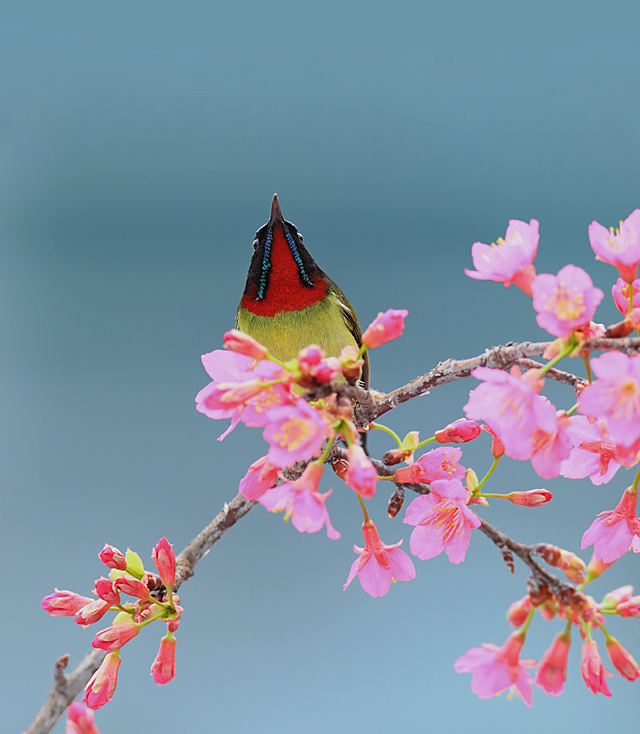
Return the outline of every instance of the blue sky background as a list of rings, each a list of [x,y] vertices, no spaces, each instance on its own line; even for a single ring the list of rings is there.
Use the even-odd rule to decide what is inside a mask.
[[[195,412],[193,397],[207,381],[199,355],[221,346],[243,288],[254,231],[266,221],[273,191],[320,265],[343,287],[364,325],[386,307],[410,309],[404,337],[372,354],[372,384],[389,391],[449,357],[470,357],[495,344],[544,337],[522,292],[465,278],[472,243],[502,236],[510,218],[540,220],[539,272],[555,272],[569,261],[587,268],[606,295],[597,317],[607,323],[617,318],[609,293],[616,272],[593,259],[586,232],[593,219],[612,226],[640,205],[640,84],[639,10],[628,3],[449,3],[277,2],[197,3],[27,3],[5,9],[0,30],[0,466],[3,496],[0,532],[5,568],[4,651],[9,680],[0,693],[6,731],[23,731],[50,690],[52,663],[66,651],[74,664],[89,648],[93,630],[44,615],[38,603],[55,586],[86,593],[103,570],[96,556],[105,542],[138,550],[148,563],[152,545],[165,534],[179,551],[233,495],[248,463],[264,453],[260,432],[239,428],[221,444],[215,440],[223,428]],[[612,700],[588,694],[579,674],[579,644],[574,640],[566,692],[557,699],[535,690],[533,710],[505,696],[481,702],[470,690],[470,676],[455,674],[452,662],[482,641],[501,644],[509,632],[503,613],[525,590],[527,575],[520,564],[511,578],[494,546],[475,533],[464,565],[418,561],[416,581],[396,584],[384,599],[371,599],[355,584],[341,591],[361,536],[359,512],[353,493],[332,476],[331,518],[342,540],[301,534],[258,507],[216,546],[181,592],[185,612],[178,636],[178,679],[160,689],[148,674],[162,631],[148,630],[123,650],[119,687],[113,702],[96,715],[102,734],[136,728],[242,732],[422,732],[428,729],[536,732],[546,726],[594,730],[635,716],[638,684],[611,678]],[[523,542],[549,541],[577,550],[582,533],[598,511],[612,508],[629,479],[619,474],[609,486],[541,480],[525,465],[507,459],[493,486],[495,492],[546,486],[557,494],[550,505],[533,510],[493,504],[480,514]],[[459,416],[472,382],[446,386],[388,416],[398,433],[418,428],[425,435]],[[638,577],[638,558],[624,557],[593,590],[594,596]],[[383,489],[371,504],[384,541],[408,541],[408,527],[386,518]],[[525,654],[538,659],[562,625],[534,620]],[[611,622],[611,630],[640,658],[640,635],[635,621]],[[463,453],[463,464],[483,473],[490,463],[487,440]],[[572,395],[550,388],[550,398],[568,408]],[[371,448],[380,454],[390,446],[376,435]]]

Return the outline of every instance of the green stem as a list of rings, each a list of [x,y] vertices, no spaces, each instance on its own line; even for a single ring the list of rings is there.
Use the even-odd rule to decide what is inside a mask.
[[[356,495],[360,503],[364,518],[365,522],[369,522],[370,520],[363,500],[359,493],[356,492]]]
[[[494,457],[493,462],[490,468],[487,473],[477,486],[475,490],[476,494],[486,482],[495,470],[499,462],[500,457]]]
[[[566,412],[567,417],[569,417],[573,415],[576,411],[578,407],[578,403],[576,403],[567,411]]]
[[[327,446],[319,459],[316,460],[316,462],[319,466],[323,466],[327,459],[336,439],[336,436],[333,436],[330,440]]]
[[[585,365],[586,370],[589,384],[593,383],[592,382],[592,375],[590,365],[589,357],[587,353],[585,353],[584,355],[583,353],[583,358]]]
[[[598,625],[605,636],[606,643],[614,639],[612,635],[611,635],[600,621],[594,616],[593,618],[597,625]]]
[[[521,635],[525,635],[530,625],[532,620],[535,613],[535,607],[532,607],[529,612],[525,621],[520,630]]]
[[[437,440],[434,435],[433,437],[427,439],[421,442],[417,445],[416,449],[418,449],[430,443],[432,443],[436,441]]]
[[[399,448],[401,448],[402,442],[398,435],[391,429],[384,425],[375,423],[371,423],[370,428],[381,430],[389,434],[395,439],[397,443]]]
[[[547,371],[553,367],[573,350],[576,346],[575,339],[571,337],[568,344],[566,344],[563,350],[540,369],[540,375],[543,376]]]

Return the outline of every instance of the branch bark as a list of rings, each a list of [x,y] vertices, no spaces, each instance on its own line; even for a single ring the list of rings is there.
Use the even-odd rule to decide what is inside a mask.
[[[447,360],[438,364],[434,369],[389,393],[372,399],[371,395],[362,389],[348,388],[360,403],[368,422],[388,412],[394,408],[439,386],[469,376],[473,369],[483,366],[507,370],[517,363],[528,369],[538,365],[530,358],[542,355],[551,342],[525,342],[517,344],[511,343],[486,350],[483,354],[466,360]],[[62,665],[63,657],[56,663],[53,686],[43,707],[24,734],[47,734],[74,699],[86,685],[105,657],[104,651],[92,649],[76,666],[71,673],[65,674],[66,660]],[[185,548],[177,557],[176,589],[194,574],[195,567],[217,541],[256,504],[239,494],[229,503],[217,515]],[[499,547],[508,549],[520,557],[552,590],[566,594],[568,589],[576,593],[574,588],[560,581],[543,569],[531,556],[530,549],[514,541],[483,521],[482,530]],[[600,350],[615,350],[634,355],[640,348],[640,338],[600,338],[587,340],[583,349]],[[571,385],[575,389],[584,380],[572,374],[553,369],[547,372],[547,377]],[[402,485],[407,488],[422,493],[429,491],[427,485]],[[377,470],[384,475],[388,469],[376,461]]]

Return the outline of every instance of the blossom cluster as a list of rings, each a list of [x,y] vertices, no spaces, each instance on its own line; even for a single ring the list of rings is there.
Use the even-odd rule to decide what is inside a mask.
[[[124,553],[107,543],[98,556],[109,570],[108,578],[102,577],[95,581],[93,592],[96,598],[86,597],[71,591],[57,589],[42,600],[41,606],[49,615],[74,617],[77,624],[85,627],[98,622],[110,611],[116,612],[112,625],[96,633],[91,646],[109,653],[87,685],[82,700],[91,709],[99,709],[111,700],[115,692],[120,661],[120,649],[150,623],[160,620],[167,624],[167,633],[161,640],[159,651],[151,667],[151,674],[157,684],[164,685],[175,677],[175,635],[182,611],[178,596],[172,592],[176,573],[176,561],[173,547],[162,537],[152,551],[152,557],[157,573],[146,571],[138,554],[130,550]],[[77,727],[83,726],[85,721],[79,709]],[[121,595],[133,597],[136,602],[126,601]]]

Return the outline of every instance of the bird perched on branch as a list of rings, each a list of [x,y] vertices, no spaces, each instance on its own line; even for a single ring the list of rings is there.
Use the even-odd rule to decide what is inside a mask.
[[[283,218],[277,195],[273,195],[269,221],[257,231],[253,243],[253,253],[244,291],[236,316],[236,327],[258,340],[277,358],[286,361],[296,357],[300,349],[311,344],[319,344],[328,356],[338,356],[343,347],[350,345],[361,346],[362,332],[354,310],[338,286],[320,268],[304,246],[302,236],[295,225]],[[360,381],[366,389],[369,385],[369,360],[365,352],[365,362]]]

